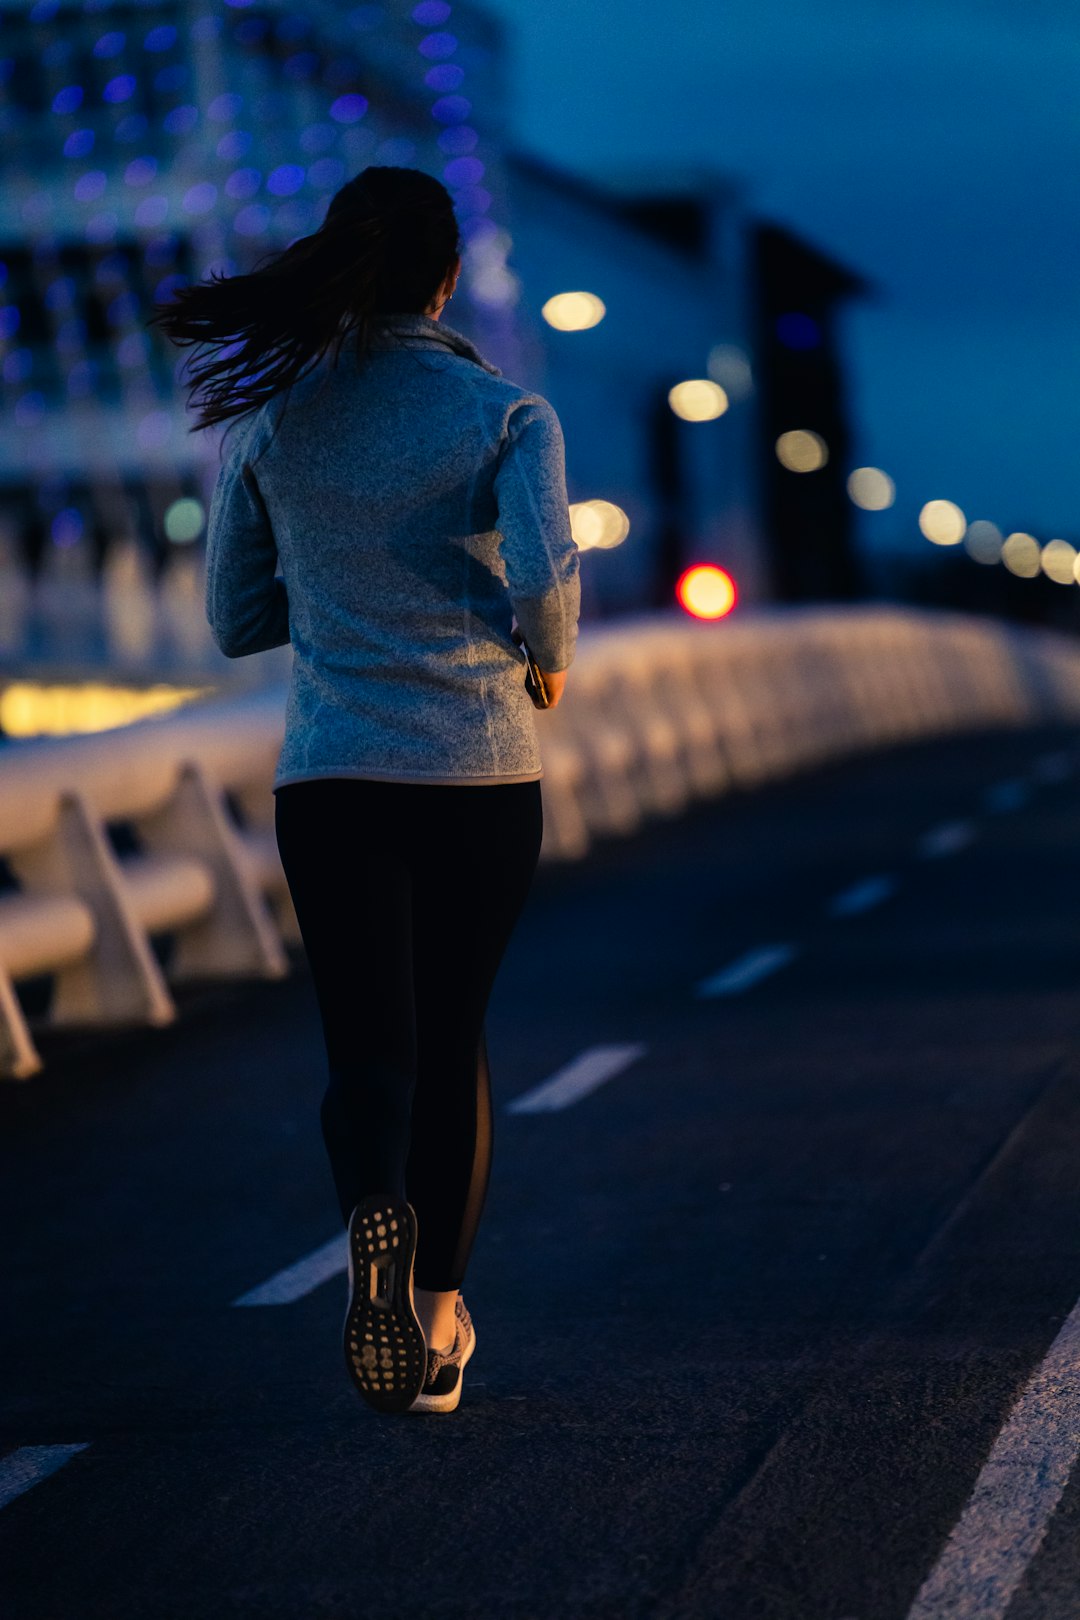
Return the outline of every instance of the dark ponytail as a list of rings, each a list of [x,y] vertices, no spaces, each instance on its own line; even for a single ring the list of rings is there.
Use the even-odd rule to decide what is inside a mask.
[[[178,346],[213,344],[222,350],[192,369],[188,387],[204,390],[194,431],[249,413],[312,370],[333,342],[335,364],[347,334],[356,332],[358,365],[368,349],[374,315],[426,310],[460,254],[460,237],[451,197],[440,180],[416,168],[373,166],[348,181],[334,194],[321,227],[258,264],[251,272],[227,277],[212,271],[209,279],[178,289],[171,304],[157,305],[147,324],[158,324]]]

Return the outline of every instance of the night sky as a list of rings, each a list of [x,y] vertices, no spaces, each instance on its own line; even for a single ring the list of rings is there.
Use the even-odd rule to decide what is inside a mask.
[[[667,0],[482,0],[510,24],[510,66],[516,143],[601,181],[608,172],[710,162],[744,182],[748,208],[791,227],[877,284],[875,299],[849,305],[843,328],[857,464],[880,465],[895,479],[898,497],[891,511],[858,515],[864,542],[927,544],[917,532],[917,511],[929,498],[955,500],[968,516],[1080,543],[1080,210],[1080,19],[1074,6],[1048,0]]]

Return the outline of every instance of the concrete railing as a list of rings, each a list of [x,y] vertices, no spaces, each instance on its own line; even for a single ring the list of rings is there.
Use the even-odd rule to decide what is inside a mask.
[[[271,783],[283,732],[285,688],[277,684],[239,697],[217,697],[110,733],[17,744],[0,753],[0,854],[13,883],[0,894],[0,1077],[25,1078],[42,1066],[17,990],[21,982],[49,976],[48,1010],[33,1021],[47,1027],[170,1022],[177,1014],[170,988],[190,979],[286,975],[289,945],[301,942],[275,843]],[[536,718],[544,762],[544,860],[576,860],[600,837],[630,832],[649,818],[675,814],[693,800],[756,784],[860,750],[943,732],[1080,717],[1080,640],[952,614],[860,606],[761,610],[718,625],[659,615],[583,629],[563,702]]]

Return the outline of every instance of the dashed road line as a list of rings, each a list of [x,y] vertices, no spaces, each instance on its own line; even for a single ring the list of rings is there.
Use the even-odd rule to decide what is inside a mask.
[[[618,1045],[599,1045],[587,1049],[543,1083],[511,1101],[505,1110],[510,1113],[535,1113],[561,1110],[575,1103],[624,1070],[645,1052],[646,1046],[640,1042]]]
[[[505,1112],[516,1114],[558,1111],[578,1101],[624,1070],[647,1049],[640,1043],[590,1047],[543,1083],[508,1103]],[[347,1236],[342,1232],[308,1255],[233,1301],[235,1307],[279,1306],[295,1302],[347,1268]],[[785,942],[752,949],[696,985],[695,994],[702,999],[745,992],[794,960],[800,952],[796,944]],[[834,896],[827,906],[830,917],[842,918],[861,914],[895,895],[898,885],[896,878],[886,873],[860,880]],[[915,848],[922,858],[939,858],[969,847],[977,835],[977,825],[969,818],[943,822],[922,835]],[[984,792],[983,805],[991,811],[1004,812],[1022,807],[1030,797],[1030,785],[1019,777],[996,784]],[[1062,750],[1039,756],[1032,765],[1032,778],[1043,783],[1062,782],[1073,774],[1072,758]],[[32,1452],[64,1452],[46,1471],[51,1472],[78,1448],[24,1448]]]
[[[1031,792],[1029,784],[1022,779],[1017,778],[1003,781],[990,787],[983,795],[984,808],[993,813],[1006,813],[1023,807],[1029,802]]]
[[[507,1107],[507,1112],[518,1113],[555,1111],[569,1106],[623,1070],[647,1049],[643,1043],[590,1047],[544,1083],[514,1100]],[[347,1235],[343,1231],[309,1254],[232,1301],[233,1307],[271,1307],[291,1304],[311,1293],[325,1282],[347,1270]]]
[[[237,1307],[277,1306],[291,1304],[310,1293],[330,1278],[347,1270],[347,1234],[343,1231],[307,1256],[272,1276],[268,1280],[234,1300],[232,1304]]]
[[[0,1459],[0,1508],[4,1507],[34,1486],[58,1471],[77,1453],[88,1448],[89,1442],[20,1447]]]
[[[976,823],[967,819],[959,819],[942,823],[931,829],[919,839],[916,847],[918,856],[925,858],[938,858],[956,853],[971,845],[977,834]]]
[[[827,908],[830,916],[840,918],[861,914],[893,896],[898,888],[897,880],[890,875],[880,874],[861,880],[833,897]]]
[[[1045,1537],[1046,1529],[1080,1455],[1080,1301],[1063,1324],[1048,1353],[1018,1398],[980,1473],[966,1507],[909,1610],[906,1620],[1002,1620],[1024,1575]]]
[[[737,994],[752,987],[793,960],[798,953],[798,946],[788,943],[781,943],[758,948],[747,952],[728,966],[698,983],[695,993],[700,997],[706,997]]]

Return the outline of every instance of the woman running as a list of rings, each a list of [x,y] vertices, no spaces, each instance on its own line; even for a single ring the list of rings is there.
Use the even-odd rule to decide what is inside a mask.
[[[208,520],[206,613],[221,652],[236,658],[291,642],[294,660],[274,783],[276,838],[312,975],[329,1069],[320,1120],[350,1252],[345,1361],[358,1392],[379,1412],[454,1410],[477,1335],[460,1294],[488,1186],[493,1120],[483,1020],[498,968],[531,886],[542,843],[541,762],[533,703],[558,704],[576,645],[580,601],[579,554],[570,530],[561,424],[546,398],[503,377],[466,338],[439,320],[461,273],[461,241],[449,191],[420,169],[370,166],[335,193],[322,226],[245,274],[211,277],[181,290],[153,317],[175,342],[218,350],[191,371],[190,387],[203,389],[198,428],[246,417],[217,478]],[[526,685],[522,637],[540,672]]]

